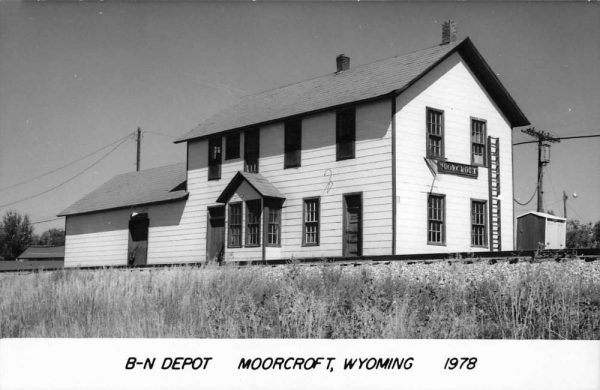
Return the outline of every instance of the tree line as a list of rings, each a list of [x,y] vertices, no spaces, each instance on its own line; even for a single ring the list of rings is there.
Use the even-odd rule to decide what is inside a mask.
[[[34,234],[33,226],[27,214],[21,214],[15,211],[8,211],[4,215],[0,224],[0,258],[7,260],[14,260],[26,249],[31,246],[62,246],[65,242],[65,230],[54,228],[44,231],[41,235]]]

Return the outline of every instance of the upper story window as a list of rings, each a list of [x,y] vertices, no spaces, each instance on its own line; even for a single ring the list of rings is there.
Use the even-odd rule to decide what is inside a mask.
[[[236,159],[240,157],[240,133],[234,133],[232,134],[228,134],[225,139],[226,139],[226,143],[225,160]]]
[[[426,113],[427,141],[427,158],[444,158],[444,120],[443,111],[430,108],[427,108]]]
[[[241,247],[242,241],[242,205],[241,201],[236,203],[230,203],[229,206],[228,225],[229,229],[228,236],[228,247]]]
[[[350,159],[355,157],[356,124],[356,111],[354,107],[347,108],[336,111],[336,154],[337,160]]]
[[[320,198],[307,198],[303,200],[303,246],[319,245],[320,205]]]
[[[429,194],[427,207],[428,211],[427,213],[428,217],[428,225],[427,240],[428,244],[436,244],[441,245],[445,244],[445,195]]]
[[[247,130],[244,135],[244,172],[258,173],[259,167],[259,145],[260,141],[259,134],[260,129],[255,129],[251,130]]]
[[[481,120],[473,119],[471,121],[471,163],[474,165],[486,166],[486,138],[487,140],[486,122]]]
[[[487,227],[487,220],[486,216],[487,206],[487,202],[483,201],[471,200],[471,245],[478,247],[487,247],[487,239],[486,235]]]
[[[221,178],[221,164],[222,144],[222,140],[220,136],[216,137],[209,138],[209,143],[208,150],[209,148],[208,159],[208,180],[216,180]]]
[[[245,247],[260,246],[260,238],[261,204],[261,199],[258,200],[246,201],[246,238]]]
[[[302,128],[300,119],[287,120],[284,125],[285,129],[284,140],[284,149],[285,153],[284,158],[284,168],[298,167],[301,166],[301,148]]]

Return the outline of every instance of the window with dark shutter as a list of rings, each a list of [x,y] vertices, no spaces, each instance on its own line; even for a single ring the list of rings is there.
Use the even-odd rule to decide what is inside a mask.
[[[228,247],[241,247],[242,243],[242,203],[241,202],[237,203],[231,203],[229,206],[228,225],[229,229],[228,236]]]
[[[226,147],[225,160],[236,159],[240,157],[240,133],[235,133],[226,135]]]
[[[284,168],[298,167],[301,166],[301,138],[302,134],[301,119],[296,119],[294,120],[285,121],[284,147],[285,151],[284,162]]]
[[[481,201],[471,200],[471,245],[475,247],[487,247],[487,233],[486,235],[487,227],[487,201]]]
[[[303,246],[314,246],[319,245],[320,203],[320,198],[308,198],[304,199],[303,210]]]
[[[445,244],[445,196],[443,195],[430,194],[428,197],[428,225],[427,240],[428,244]]]
[[[474,165],[486,166],[486,122],[481,120],[471,119],[471,145],[472,143],[471,152],[471,163]]]
[[[258,173],[259,167],[258,163],[259,155],[259,129],[253,129],[245,132],[244,137],[244,162],[245,160],[244,169],[245,172]]]
[[[444,122],[443,111],[427,108],[426,113],[427,141],[427,158],[444,158]]]
[[[350,159],[355,157],[355,142],[356,138],[355,107],[342,109],[336,112],[336,156],[337,160]]]
[[[261,200],[246,201],[246,240],[245,247],[260,246],[260,231],[261,209]]]
[[[222,145],[222,141],[221,137],[213,137],[209,139],[208,167],[208,180],[216,180],[221,178],[221,161]]]

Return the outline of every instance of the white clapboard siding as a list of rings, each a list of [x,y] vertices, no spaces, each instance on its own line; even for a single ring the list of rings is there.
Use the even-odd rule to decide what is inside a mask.
[[[466,164],[471,164],[471,118],[487,120],[487,135],[500,138],[500,167],[502,202],[502,250],[513,250],[511,127],[458,54],[453,54],[397,98],[396,106],[397,158],[396,162],[397,178],[397,254],[448,252],[479,251],[488,249],[471,247],[470,203],[472,199],[488,200],[488,169],[480,167],[477,179],[438,173],[435,179],[424,160],[426,149],[426,107],[444,110],[444,132],[445,156],[448,161]],[[446,245],[427,245],[427,197],[430,192],[446,195]]]
[[[356,158],[336,162],[336,148],[335,115],[333,111],[302,118],[302,146],[301,167],[284,169],[284,123],[276,123],[260,128],[260,145],[259,172],[273,184],[286,198],[282,211],[281,229],[282,233],[281,247],[266,247],[266,259],[330,256],[342,256],[342,234],[343,194],[363,192],[363,255],[390,254],[392,225],[391,206],[391,102],[387,100],[358,106],[356,110]],[[221,179],[207,181],[207,141],[191,142],[189,151],[190,169],[188,176],[188,188],[191,194],[185,211],[194,214],[194,220],[198,225],[198,241],[201,246],[201,256],[205,256],[206,234],[206,207],[212,205],[237,171],[243,170],[243,138],[242,134],[240,159],[223,161]],[[321,228],[320,246],[302,247],[302,221],[303,197],[321,197]],[[226,260],[262,260],[262,248],[244,248],[226,248]],[[332,186],[326,190],[331,179]]]

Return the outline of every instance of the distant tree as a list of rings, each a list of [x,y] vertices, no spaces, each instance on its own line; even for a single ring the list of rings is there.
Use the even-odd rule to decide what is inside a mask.
[[[594,247],[599,248],[600,248],[600,221],[597,221],[594,225],[592,231],[593,229],[593,239],[595,243]]]
[[[35,245],[52,246],[63,246],[65,243],[65,232],[63,229],[53,228],[44,232],[39,236]]]
[[[589,248],[593,246],[594,240],[591,223],[583,224],[576,220],[568,220],[566,228],[566,248]]]
[[[33,233],[33,227],[29,220],[28,215],[22,215],[14,211],[8,211],[4,216],[0,228],[0,256],[4,257],[7,260],[14,260],[21,253],[32,243]]]

